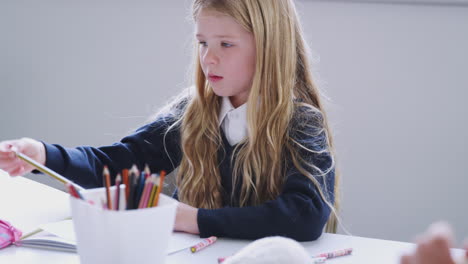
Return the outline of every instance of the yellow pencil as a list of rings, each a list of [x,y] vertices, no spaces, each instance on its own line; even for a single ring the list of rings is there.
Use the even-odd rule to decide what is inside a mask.
[[[158,205],[159,197],[160,194],[162,190],[165,176],[166,172],[163,170],[162,172],[161,170],[160,177],[160,181],[158,187],[158,189],[155,196],[156,196],[155,199],[155,203],[154,201],[153,207]]]
[[[64,177],[52,170],[46,167],[32,159],[26,155],[23,154],[15,151],[16,156],[24,161],[34,167],[38,170],[65,184],[68,183],[75,186],[75,188],[76,188],[81,191],[85,189],[84,188],[76,184]]]
[[[155,174],[152,175],[154,181],[155,181],[151,191],[151,193],[149,201],[147,207],[153,207],[155,197],[156,197],[157,190],[158,188],[158,184],[159,176]]]

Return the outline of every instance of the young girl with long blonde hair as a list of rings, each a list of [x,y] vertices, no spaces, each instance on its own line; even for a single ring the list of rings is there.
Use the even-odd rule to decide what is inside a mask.
[[[0,142],[0,167],[13,175],[22,175],[34,169],[15,157],[13,150],[19,151],[85,187],[101,187],[103,166],[107,165],[113,175],[135,163],[141,168],[146,164],[154,171],[173,171],[177,168],[177,189],[173,196],[180,201],[177,212],[175,230],[198,234],[203,237],[212,236],[252,239],[275,235],[290,237],[300,241],[315,240],[321,235],[326,224],[328,233],[336,231],[336,213],[338,206],[337,185],[332,138],[318,89],[312,80],[305,43],[293,0],[195,0],[192,8],[197,42],[194,75],[194,85],[175,100],[150,123],[111,146],[66,148],[26,138]]]

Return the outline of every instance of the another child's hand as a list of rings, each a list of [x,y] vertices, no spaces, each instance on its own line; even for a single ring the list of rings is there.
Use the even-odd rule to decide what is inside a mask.
[[[28,156],[43,165],[45,165],[46,157],[45,149],[44,145],[40,142],[33,139],[27,138],[24,138],[16,140],[12,140],[0,142],[0,169],[4,170],[13,176],[23,175],[32,171],[35,168],[17,157],[14,152],[15,151],[22,153]]]
[[[183,203],[179,202],[177,207],[176,218],[174,228],[175,231],[179,231],[194,234],[199,234],[199,231],[197,219],[198,209]]]
[[[451,256],[450,251],[451,246],[452,248],[453,234],[452,230],[448,224],[444,223],[436,223],[431,225],[427,232],[423,236],[418,239],[417,247],[416,251],[412,254],[402,256],[401,260],[401,264],[453,264],[455,263]]]

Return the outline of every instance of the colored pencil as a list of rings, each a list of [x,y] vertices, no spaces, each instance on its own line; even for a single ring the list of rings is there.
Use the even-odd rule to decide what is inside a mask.
[[[212,236],[210,237],[202,240],[202,241],[191,247],[190,248],[191,252],[194,253],[195,253],[211,245],[217,241],[217,237],[216,236]]]
[[[163,170],[162,172],[161,170],[160,176],[160,180],[158,188],[155,199],[155,201],[153,206],[157,206],[159,201],[159,196],[163,188],[163,185],[166,172]]]
[[[59,181],[65,184],[68,183],[74,185],[76,189],[80,190],[84,190],[84,188],[74,183],[63,176],[37,162],[26,155],[16,151],[14,152],[16,156],[32,166],[43,173],[50,176]]]
[[[133,195],[133,190],[135,174],[134,174],[133,170],[130,170],[128,178],[128,191],[129,193],[127,201],[126,209],[128,210],[132,209]]]
[[[139,177],[137,188],[136,198],[135,200],[136,204],[135,205],[137,209],[139,205],[142,197],[143,192],[146,182],[146,172],[144,171],[142,171]]]
[[[109,210],[113,210],[112,203],[110,192],[110,187],[111,183],[110,178],[110,174],[109,170],[107,166],[104,166],[103,175],[105,183],[106,195],[106,201],[107,207]]]
[[[157,174],[152,174],[149,179],[150,179],[150,187],[149,185],[148,190],[147,197],[145,199],[144,206],[143,204],[144,208],[152,207],[150,205],[151,201],[151,197],[153,189],[153,188],[156,184],[157,178]]]
[[[159,187],[159,183],[160,175],[156,174],[155,179],[154,186],[153,184],[152,189],[151,191],[149,200],[147,208],[148,207],[153,207],[157,191]]]
[[[330,252],[324,253],[319,254],[312,257],[317,258],[324,257],[328,259],[330,258],[334,258],[342,256],[350,255],[352,253],[353,249],[352,248],[348,248],[346,249],[338,250]]]
[[[115,194],[114,198],[115,200],[115,210],[119,211],[120,197],[120,192],[121,176],[119,173],[116,178],[115,185]]]
[[[129,189],[130,187],[128,202],[127,206],[127,210],[131,209],[135,209],[136,205],[135,207],[136,190],[138,179],[139,173],[137,168],[136,165],[133,165],[130,171],[129,180]]]
[[[144,188],[142,194],[139,204],[138,208],[143,208],[147,207],[145,206],[147,202],[149,196],[149,192],[152,190],[150,189],[152,186],[152,178],[150,177],[146,179]]]
[[[127,202],[129,194],[129,185],[128,176],[129,170],[127,169],[123,169],[122,172],[123,183],[125,186],[125,201]]]

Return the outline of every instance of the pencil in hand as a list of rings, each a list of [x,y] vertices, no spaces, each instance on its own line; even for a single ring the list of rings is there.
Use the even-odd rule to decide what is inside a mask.
[[[74,185],[76,189],[80,190],[84,190],[84,188],[74,183],[68,179],[52,170],[41,164],[37,162],[28,156],[22,153],[15,151],[15,155],[22,160],[34,167],[41,172],[52,177],[57,180],[63,183],[64,184],[69,184]]]

